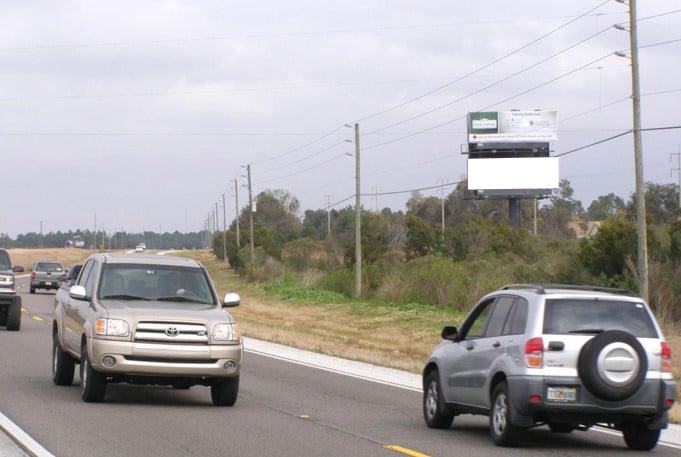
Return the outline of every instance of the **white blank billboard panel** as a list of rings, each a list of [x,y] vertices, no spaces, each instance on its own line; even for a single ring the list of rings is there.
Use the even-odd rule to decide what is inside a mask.
[[[559,188],[559,162],[557,157],[541,157],[537,158],[496,158],[468,159],[468,190],[521,189],[552,189]]]

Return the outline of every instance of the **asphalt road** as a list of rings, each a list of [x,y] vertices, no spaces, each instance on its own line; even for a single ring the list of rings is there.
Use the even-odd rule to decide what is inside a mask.
[[[419,393],[249,353],[245,357],[238,403],[232,408],[212,407],[208,388],[196,386],[186,392],[157,387],[110,385],[104,404],[88,404],[81,401],[78,376],[71,387],[56,387],[50,379],[51,313],[54,291],[33,294],[23,293],[23,322],[20,332],[0,331],[0,411],[55,456],[179,456],[259,456],[295,457],[340,456],[448,456],[463,455],[481,457],[491,456],[580,455],[618,456],[627,449],[620,437],[594,432],[574,432],[568,435],[552,434],[544,427],[529,431],[522,448],[504,449],[495,447],[488,436],[487,417],[459,416],[451,430],[429,430],[421,419],[421,397]],[[653,453],[658,456],[678,456],[678,449],[658,446]],[[25,280],[20,280],[20,291],[26,292]],[[385,446],[398,446],[402,450],[393,450]]]

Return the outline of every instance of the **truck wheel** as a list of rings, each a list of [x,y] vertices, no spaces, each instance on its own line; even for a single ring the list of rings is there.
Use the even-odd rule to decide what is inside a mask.
[[[81,384],[81,395],[84,402],[101,402],[104,398],[106,391],[106,376],[94,370],[91,365],[87,353],[86,345],[83,345],[81,352],[80,370]]]
[[[53,334],[52,366],[52,377],[54,384],[62,386],[71,385],[74,379],[75,365],[75,360],[63,350],[59,342],[56,330]]]
[[[239,375],[211,385],[211,396],[214,406],[232,406],[236,403],[239,387]]]
[[[439,374],[437,370],[432,370],[427,376],[424,383],[423,404],[423,413],[424,419],[428,427],[439,429],[445,429],[450,427],[453,421],[454,416],[445,405],[440,385]]]
[[[17,296],[14,296],[12,302],[7,308],[6,329],[9,331],[16,331],[20,330],[21,324],[21,298]]]
[[[31,286],[29,290],[30,294],[34,294],[36,289],[35,288]]]
[[[492,408],[490,412],[489,421],[490,433],[494,443],[498,446],[510,447],[518,444],[520,440],[523,429],[511,424],[511,416],[510,412],[511,404],[508,394],[508,388],[506,382],[502,382],[495,387],[492,396]]]
[[[625,442],[629,448],[633,450],[646,451],[652,450],[656,445],[659,439],[660,433],[660,429],[648,429],[645,424],[631,424],[625,426],[622,431]]]

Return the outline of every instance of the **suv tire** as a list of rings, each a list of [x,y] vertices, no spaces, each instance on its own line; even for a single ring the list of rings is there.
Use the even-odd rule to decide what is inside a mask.
[[[645,379],[647,371],[647,357],[644,349],[635,336],[621,330],[611,330],[599,334],[586,343],[580,353],[578,361],[578,371],[579,377],[589,392],[600,399],[612,401],[619,401],[627,398],[634,394],[641,386]],[[633,369],[634,371],[628,379],[621,381],[609,379],[603,361],[610,353],[617,351],[633,358]]]
[[[633,450],[646,451],[652,450],[656,446],[659,439],[660,433],[660,429],[648,429],[646,424],[630,424],[624,426],[622,430],[625,442],[629,448]]]
[[[7,331],[19,331],[21,326],[21,300],[19,296],[14,296],[12,302],[7,308],[7,315],[5,323]]]
[[[75,368],[75,360],[63,350],[59,342],[56,330],[53,334],[52,366],[52,377],[54,384],[62,386],[70,385],[73,383]]]
[[[445,406],[440,384],[439,373],[437,370],[433,370],[427,375],[424,386],[423,399],[423,416],[426,423],[429,428],[442,429],[446,429],[450,427],[454,418],[454,414]]]
[[[512,425],[511,420],[510,408],[511,403],[508,394],[508,388],[506,382],[502,382],[497,385],[493,391],[491,401],[492,399],[489,421],[490,433],[493,440],[497,446],[510,447],[515,446],[519,443],[523,430],[522,428]]]
[[[228,378],[223,381],[219,381],[211,385],[211,398],[215,406],[233,406],[236,402],[238,396],[239,384],[239,376]]]
[[[80,370],[82,398],[84,402],[101,402],[104,398],[106,391],[106,376],[94,370],[91,365],[87,353],[87,349],[85,345],[82,346],[81,353]]]

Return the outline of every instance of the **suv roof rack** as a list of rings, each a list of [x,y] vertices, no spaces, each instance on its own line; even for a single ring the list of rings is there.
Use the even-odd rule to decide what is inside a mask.
[[[575,285],[553,284],[511,284],[504,287],[500,290],[526,289],[534,290],[539,294],[547,294],[546,289],[560,289],[580,291],[602,292],[635,297],[638,295],[627,289],[605,287],[586,285]]]

